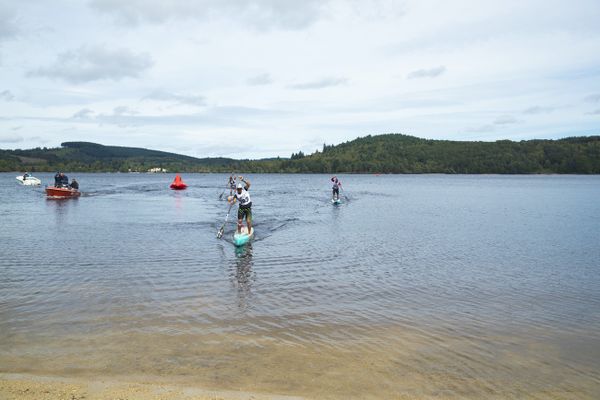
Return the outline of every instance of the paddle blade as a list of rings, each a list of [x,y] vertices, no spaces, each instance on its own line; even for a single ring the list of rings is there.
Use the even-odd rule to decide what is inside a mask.
[[[223,236],[224,230],[224,229],[225,228],[221,227],[218,232],[217,234],[217,238],[219,238],[219,239]]]

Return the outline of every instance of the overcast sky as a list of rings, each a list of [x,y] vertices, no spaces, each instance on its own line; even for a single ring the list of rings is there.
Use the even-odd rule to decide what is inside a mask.
[[[427,138],[467,140],[528,139],[600,134],[600,0],[457,0],[357,1],[235,0],[204,1],[180,0],[112,0],[70,1],[0,0],[0,148],[48,147],[75,140],[158,149],[196,156],[258,157],[287,156],[296,151],[312,152],[324,143],[334,144],[368,134],[401,133]]]

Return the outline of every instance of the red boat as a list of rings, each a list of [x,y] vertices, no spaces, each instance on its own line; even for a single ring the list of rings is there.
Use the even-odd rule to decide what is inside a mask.
[[[182,180],[180,176],[181,175],[176,175],[176,176],[173,182],[170,186],[171,189],[176,190],[183,190],[187,188],[187,186]]]
[[[47,186],[45,190],[48,197],[57,198],[62,198],[77,197],[81,194],[78,190],[70,188],[50,186]]]

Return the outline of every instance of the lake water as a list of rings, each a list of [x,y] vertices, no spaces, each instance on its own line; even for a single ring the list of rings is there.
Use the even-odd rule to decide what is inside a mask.
[[[82,198],[47,201],[42,188],[18,186],[14,174],[0,174],[0,372],[53,376],[146,379],[218,389],[237,390],[332,399],[427,397],[464,398],[600,398],[600,176],[464,176],[418,175],[397,176],[343,175],[345,204],[332,206],[327,175],[250,175],[256,239],[241,250],[234,247],[231,238],[235,226],[231,217],[222,240],[215,236],[225,217],[228,203],[219,201],[227,176],[217,174],[183,174],[189,189],[181,192],[168,190],[173,174],[67,174],[81,182]],[[34,174],[49,185],[52,174]]]

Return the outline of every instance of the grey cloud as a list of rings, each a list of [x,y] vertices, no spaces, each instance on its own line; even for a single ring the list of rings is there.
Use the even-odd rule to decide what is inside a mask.
[[[492,132],[496,129],[495,128],[493,125],[488,124],[477,127],[471,127],[466,129],[466,132],[475,133],[483,133]]]
[[[523,110],[523,114],[527,114],[531,115],[549,113],[553,112],[556,108],[550,107],[533,106]]]
[[[292,89],[301,90],[320,89],[330,87],[343,85],[347,84],[348,80],[344,78],[325,78],[320,80],[296,84],[287,86]]]
[[[268,85],[272,83],[272,79],[270,75],[267,73],[263,73],[265,74],[260,74],[250,78],[247,80],[247,84],[250,85],[255,86],[264,85]]]
[[[156,90],[145,97],[141,100],[148,100],[169,101],[174,102],[178,104],[184,104],[196,106],[206,106],[206,101],[205,97],[198,95],[185,94],[175,93],[168,92],[164,90]]]
[[[501,116],[497,118],[496,119],[494,122],[495,125],[505,125],[514,124],[519,122],[517,119],[512,116],[511,116],[505,115],[507,116]]]
[[[8,90],[3,90],[5,91],[0,92],[0,99],[9,102],[14,100],[15,96]]]
[[[85,108],[84,108],[75,113],[71,118],[76,119],[89,119],[94,113],[91,109]]]
[[[42,67],[29,72],[28,76],[39,76],[60,79],[76,84],[107,79],[118,81],[126,77],[135,78],[154,64],[148,53],[134,53],[130,50],[122,48],[118,49],[108,49],[103,46],[83,46],[78,49],[69,51],[59,54],[55,63],[48,67]]]
[[[586,96],[584,100],[587,102],[594,103],[600,102],[600,94],[596,94],[592,95]]]
[[[16,37],[19,33],[19,29],[17,21],[17,14],[14,8],[10,7],[8,2],[2,2],[0,5],[0,42]]]
[[[14,134],[3,134],[5,135],[0,135],[0,143],[17,143],[22,142],[25,140],[22,136]]]
[[[139,114],[137,111],[133,110],[126,106],[118,106],[113,109],[113,115],[117,116],[126,115],[135,115]]]
[[[115,18],[117,22],[126,25],[133,25],[141,23],[160,24],[179,19],[190,19],[198,21],[206,21],[214,19],[232,19],[256,30],[267,30],[275,28],[293,30],[303,29],[315,23],[320,17],[322,9],[327,1],[315,0],[304,0],[300,2],[292,2],[276,0],[223,0],[219,1],[203,0],[196,1],[180,0],[130,0],[126,1],[116,0],[92,0],[90,4],[92,8],[99,12],[110,15]]]
[[[22,126],[17,126],[9,128],[14,131],[17,131],[23,128]]]
[[[600,109],[596,109],[596,110],[590,112],[584,113],[587,115],[600,115]]]
[[[417,70],[410,72],[407,76],[408,79],[431,78],[437,77],[441,75],[446,71],[446,67],[444,66],[440,66],[434,68]]]

